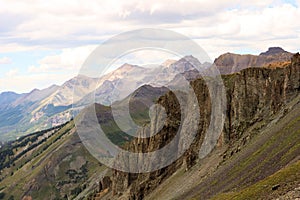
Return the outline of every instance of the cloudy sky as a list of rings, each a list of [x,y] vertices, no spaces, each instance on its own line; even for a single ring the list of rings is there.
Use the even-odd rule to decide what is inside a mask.
[[[226,52],[259,54],[259,52],[264,51],[270,46],[280,46],[289,51],[296,52],[300,50],[300,0],[256,0],[248,1],[236,0],[232,1],[218,0],[155,0],[149,1],[129,0],[123,1],[119,0],[95,1],[81,0],[67,1],[60,0],[44,1],[26,0],[28,1],[0,0],[0,92],[7,91],[28,92],[34,88],[41,89],[55,83],[60,84],[76,75],[84,60],[99,44],[113,36],[123,32],[141,28],[160,28],[172,30],[185,35],[197,42],[209,55],[212,60],[221,54]]]

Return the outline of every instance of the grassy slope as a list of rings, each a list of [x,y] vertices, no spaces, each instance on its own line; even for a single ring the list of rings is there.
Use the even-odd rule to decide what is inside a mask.
[[[28,153],[17,161],[15,166],[5,170],[15,173],[13,175],[9,175],[0,182],[0,188],[3,188],[2,192],[6,193],[5,198],[7,199],[12,193],[16,199],[20,199],[23,195],[27,194],[33,197],[33,199],[53,199],[65,191],[69,192],[76,187],[81,185],[85,182],[89,182],[88,179],[104,170],[104,167],[99,167],[98,161],[94,159],[84,147],[84,146],[79,143],[79,139],[75,132],[74,124],[71,122],[54,134],[43,143]],[[81,167],[84,163],[82,162],[87,162],[87,167],[88,171],[86,176],[83,180],[79,180],[78,183],[74,183],[66,184],[61,187],[57,187],[57,183],[65,181],[75,181],[69,178],[66,172],[71,169],[71,165],[76,165],[80,159],[83,159],[77,168]],[[24,163],[28,160],[30,161],[19,169],[20,163]]]
[[[284,194],[288,191],[298,186],[300,181],[300,161],[296,162],[280,170],[274,174],[254,184],[239,191],[224,193],[222,193],[212,198],[217,200],[225,199],[239,200],[252,199],[272,199],[279,196]],[[276,190],[272,190],[271,187],[279,184],[279,188]]]

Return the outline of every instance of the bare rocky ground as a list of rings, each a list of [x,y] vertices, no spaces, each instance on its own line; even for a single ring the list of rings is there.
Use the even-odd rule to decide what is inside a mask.
[[[298,187],[293,190],[292,190],[276,199],[277,200],[289,200],[291,199],[300,200],[300,184],[299,187]]]

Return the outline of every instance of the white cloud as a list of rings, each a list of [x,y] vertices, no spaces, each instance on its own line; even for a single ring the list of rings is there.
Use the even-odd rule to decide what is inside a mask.
[[[0,52],[1,53],[14,52],[29,51],[37,49],[41,50],[43,49],[47,49],[47,48],[39,46],[26,46],[22,44],[16,42],[8,43],[3,43],[1,44],[1,39],[0,41],[0,45],[1,45]]]
[[[55,0],[50,3],[46,1],[33,1],[29,4],[21,1],[12,0],[10,1],[0,0],[0,4],[5,5],[0,7],[0,13],[3,13],[3,20],[7,16],[14,19],[14,27],[6,23],[1,23],[1,29],[9,30],[9,37],[0,36],[3,40],[0,42],[2,47],[0,51],[16,51],[13,49],[22,49],[31,47],[68,48],[90,44],[97,44],[115,34],[132,29],[146,27],[166,28],[176,30],[189,36],[194,39],[201,37],[212,41],[216,38],[223,38],[227,40],[228,44],[233,43],[237,40],[252,40],[253,44],[258,41],[275,38],[288,38],[292,36],[299,38],[299,8],[280,0],[268,0],[264,1],[258,0],[249,1],[235,0],[231,1],[223,0],[169,0],[163,1],[159,0],[147,1],[132,0],[122,1],[118,0],[102,1],[73,1],[63,2],[59,0]],[[297,0],[298,5],[300,5],[300,1]]]
[[[42,73],[40,74],[29,74],[31,75],[23,74],[18,74],[14,76],[10,77],[6,76],[7,77],[0,78],[0,91],[12,91],[20,93],[28,92],[35,88],[42,89],[43,89],[50,86],[54,83],[61,84],[70,78],[68,74],[54,74]]]
[[[250,53],[256,52],[258,53],[265,50],[271,46],[280,46],[290,51],[294,52],[299,51],[299,47],[300,33],[300,9],[289,4],[280,4],[270,7],[263,7],[259,9],[234,9],[219,13],[212,17],[206,18],[208,21],[202,21],[202,19],[180,23],[173,29],[188,36],[195,39],[209,54],[212,58],[212,59],[226,52],[231,52],[242,53],[247,51]],[[193,26],[193,24],[198,24],[198,26]]]
[[[9,29],[10,38],[3,38],[4,44],[16,42],[20,45],[31,46],[52,46],[56,48],[67,48],[89,44],[97,44],[115,34],[128,30],[144,27],[156,27],[174,29],[181,27],[186,29],[189,35],[196,33],[202,33],[203,38],[212,35],[222,36],[223,33],[229,35],[238,30],[242,26],[241,32],[245,35],[248,34],[253,34],[258,37],[261,32],[256,32],[257,29],[272,27],[273,18],[267,18],[263,19],[259,18],[262,15],[267,15],[268,10],[275,16],[277,11],[290,15],[294,14],[293,8],[281,7],[285,4],[277,1],[269,0],[264,1],[258,0],[249,1],[235,0],[231,1],[221,0],[169,0],[163,1],[159,0],[147,1],[130,0],[126,1],[115,0],[107,1],[74,1],[64,2],[57,0],[51,2],[51,4],[44,1],[33,1],[29,4],[21,1],[6,1],[2,0],[2,4],[6,6],[0,7],[0,11],[6,16],[22,18],[23,20],[16,20],[13,27],[3,25],[3,29]],[[245,27],[249,21],[257,22],[257,26],[249,28]],[[277,26],[285,26],[280,20]],[[297,23],[297,17],[291,21]],[[284,34],[284,29],[280,29],[280,33]],[[252,18],[246,18],[247,15]],[[13,15],[10,13],[18,13]],[[27,16],[24,20],[23,16]]]
[[[176,55],[172,54],[169,52],[164,51],[156,49],[147,49],[143,50],[140,50],[131,52],[121,57],[112,64],[112,68],[109,70],[113,70],[119,67],[125,63],[137,65],[142,66],[153,65],[151,64],[157,65],[161,64],[167,60],[169,59],[178,60],[181,58]]]
[[[28,68],[28,72],[33,73],[46,73],[61,72],[65,72],[69,73],[71,70],[72,74],[74,74],[78,73],[78,71],[83,63],[90,53],[94,50],[96,46],[94,45],[88,45],[90,46],[86,46],[74,48],[64,48],[60,54],[52,55],[47,56],[38,61],[39,65],[40,66],[29,66]]]
[[[12,69],[8,71],[5,75],[6,77],[11,78],[17,75],[19,71],[18,69]]]
[[[0,64],[11,64],[12,62],[13,61],[9,58],[7,57],[4,57],[0,58]]]
[[[60,54],[52,55],[47,56],[38,61],[39,65],[37,66],[32,65],[28,67],[28,72],[32,74],[48,73],[49,74],[58,74],[65,73],[69,74],[69,78],[71,78],[79,73],[79,71],[83,63],[97,46],[91,45],[90,46],[86,46],[75,48],[69,48],[63,49]],[[160,64],[169,59],[180,59],[175,55],[171,54],[171,53],[160,50],[137,50],[139,51],[134,51],[119,58],[112,63],[111,69],[115,69],[126,63],[138,65],[156,64]]]

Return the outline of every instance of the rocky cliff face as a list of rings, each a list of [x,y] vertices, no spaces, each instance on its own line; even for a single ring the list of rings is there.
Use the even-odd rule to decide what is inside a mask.
[[[295,54],[291,59],[291,63],[284,67],[274,68],[251,68],[243,70],[239,73],[226,75],[222,76],[226,88],[227,104],[226,118],[224,128],[221,136],[218,145],[228,145],[228,151],[224,155],[224,159],[231,156],[237,151],[251,138],[255,131],[247,133],[245,131],[254,124],[271,119],[273,115],[281,111],[283,107],[295,97],[300,94],[300,54]],[[208,127],[210,123],[211,103],[209,92],[205,83],[201,78],[190,82],[197,96],[201,117],[198,126],[199,128],[193,143],[184,155],[170,165],[166,167],[150,173],[135,174],[122,172],[114,170],[110,177],[111,183],[110,192],[101,197],[116,199],[120,198],[131,199],[142,199],[178,169],[183,166],[188,170],[191,167],[198,161],[199,150],[203,141],[205,131]],[[125,147],[132,152],[150,152],[161,148],[168,144],[175,137],[180,123],[181,115],[178,100],[172,92],[170,92],[158,99],[158,103],[162,105],[166,111],[167,115],[167,119],[162,130],[154,136],[143,139],[139,138],[132,141]],[[152,131],[155,131],[158,123],[152,122],[149,127],[140,130],[139,134],[147,134]],[[250,57],[246,59],[249,67],[249,62],[255,60],[256,63],[260,63],[258,58]],[[268,54],[261,56],[277,55],[278,51],[270,49]],[[160,110],[157,110],[157,120],[160,121],[159,114]],[[235,151],[232,150],[231,146],[237,146]],[[180,149],[180,141],[177,141],[178,149]],[[227,65],[236,65],[228,61]],[[244,142],[236,144],[240,139]],[[261,126],[266,125],[262,122]],[[186,120],[190,120],[187,116]],[[279,53],[286,54],[280,51]]]
[[[296,60],[300,59],[298,54],[292,58],[292,62],[288,67],[275,69],[259,68],[251,68],[244,70],[237,74],[224,76],[224,80],[227,87],[227,98],[228,102],[227,117],[226,123],[224,128],[227,141],[239,137],[240,132],[241,134],[245,128],[265,118],[267,118],[279,111],[282,107],[299,93],[299,62]]]

